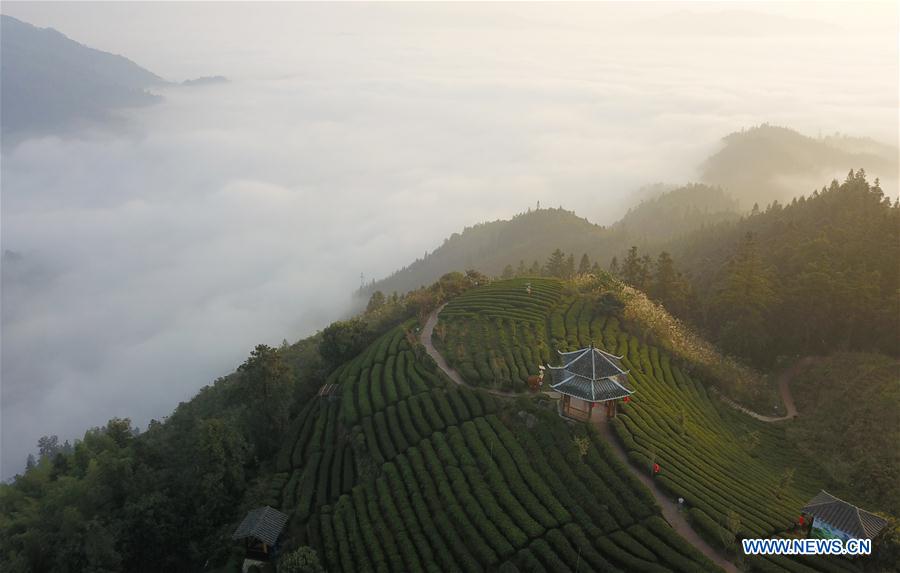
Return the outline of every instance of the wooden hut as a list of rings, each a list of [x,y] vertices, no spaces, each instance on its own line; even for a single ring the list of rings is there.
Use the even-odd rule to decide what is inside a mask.
[[[245,540],[248,556],[265,559],[270,558],[280,535],[288,519],[287,515],[269,506],[266,506],[249,511],[235,531],[232,536],[232,540]]]
[[[874,539],[887,524],[887,520],[836,497],[823,490],[822,490],[800,510],[808,517],[808,536],[820,538],[835,538],[844,540],[853,539]]]

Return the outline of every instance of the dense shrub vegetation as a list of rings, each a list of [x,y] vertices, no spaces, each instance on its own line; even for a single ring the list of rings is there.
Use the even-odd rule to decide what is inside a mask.
[[[829,354],[837,350],[877,352],[900,356],[900,265],[900,203],[885,196],[877,182],[869,183],[863,170],[851,171],[843,183],[834,182],[809,196],[796,198],[785,206],[775,202],[763,210],[755,209],[741,220],[709,226],[667,246],[684,277],[672,272],[665,274],[667,287],[660,293],[660,264],[629,255],[619,270],[624,280],[660,300],[671,311],[702,329],[722,348],[760,368],[770,368],[780,356]]]
[[[879,508],[894,515],[900,514],[900,434],[897,406],[900,402],[900,360],[876,354],[840,353],[831,357],[814,359],[791,384],[801,416],[788,429],[787,435],[791,441],[820,460],[829,482],[829,491],[846,498],[853,491],[870,507]]]

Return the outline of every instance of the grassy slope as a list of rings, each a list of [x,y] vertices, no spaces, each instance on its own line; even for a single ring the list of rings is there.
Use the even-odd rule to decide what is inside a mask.
[[[643,343],[623,329],[616,316],[604,313],[600,301],[574,294],[561,283],[545,279],[530,279],[536,295],[523,295],[525,279],[498,282],[469,292],[447,305],[444,329],[445,347],[458,364],[463,375],[483,374],[477,363],[486,361],[491,371],[512,372],[519,361],[516,352],[536,357],[593,344],[623,356],[637,391],[635,401],[625,406],[614,427],[637,465],[647,467],[653,459],[663,467],[659,480],[675,496],[685,497],[698,531],[720,544],[730,516],[739,518],[738,533],[744,536],[771,536],[789,529],[803,504],[821,487],[821,471],[786,440],[785,425],[764,424],[722,406],[720,402],[709,397],[703,385],[689,375],[690,364],[680,364],[655,347]],[[812,563],[817,568],[841,566],[819,559]],[[782,486],[783,475],[794,469],[793,480]],[[528,298],[519,308],[508,303],[523,296]],[[757,563],[758,567],[779,567],[774,562]],[[781,566],[801,568],[801,564],[780,562]],[[543,308],[543,324],[534,315]],[[517,340],[510,337],[512,332],[519,333]],[[522,347],[513,352],[513,343]]]
[[[528,402],[512,405],[474,391],[447,386],[414,351],[402,326],[388,333],[329,379],[340,386],[340,401],[315,398],[296,419],[277,461],[279,473],[268,483],[270,503],[291,514],[288,545],[310,544],[317,549],[331,571],[495,570],[513,565],[524,571],[612,570],[633,571],[706,571],[714,567],[662,521],[649,493],[619,464],[604,444],[582,427],[569,427],[551,411]],[[576,447],[575,436],[583,438],[584,454]]]

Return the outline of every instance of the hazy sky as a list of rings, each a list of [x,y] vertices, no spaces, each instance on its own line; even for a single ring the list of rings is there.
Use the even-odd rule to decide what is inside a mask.
[[[36,25],[56,28],[77,41],[124,56],[170,80],[223,73],[232,83],[193,89],[165,88],[163,104],[124,113],[122,125],[69,136],[28,140],[2,156],[2,247],[22,256],[2,269],[2,477],[18,471],[41,434],[72,438],[114,416],[130,417],[142,427],[240,363],[255,344],[297,340],[341,316],[360,277],[383,277],[469,224],[514,214],[536,203],[562,205],[600,223],[611,223],[626,207],[633,190],[652,181],[687,182],[696,176],[696,165],[731,131],[769,121],[813,135],[838,131],[897,144],[898,100],[897,8],[895,4],[724,4],[481,5],[33,3],[3,3],[1,11]]]

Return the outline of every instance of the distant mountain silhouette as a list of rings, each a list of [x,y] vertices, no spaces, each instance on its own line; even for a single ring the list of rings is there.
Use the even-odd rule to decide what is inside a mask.
[[[694,232],[737,220],[757,203],[762,210],[774,201],[785,203],[819,188],[836,177],[842,179],[849,170],[864,166],[869,176],[892,179],[886,189],[896,185],[897,149],[870,139],[839,135],[811,138],[790,129],[764,124],[725,136],[724,147],[705,161],[701,168],[703,184],[691,184],[670,190],[663,184],[648,186],[637,195],[644,198],[619,221],[607,227],[600,226],[562,209],[542,209],[519,214],[511,219],[480,223],[452,235],[441,246],[404,268],[361,289],[361,302],[376,290],[403,293],[433,282],[446,272],[462,269],[473,269],[494,276],[500,275],[506,265],[516,266],[521,261],[530,269],[536,258],[540,265],[554,249],[559,248],[579,259],[582,253],[605,269],[614,256],[621,258],[632,244],[642,252],[655,254],[662,250],[672,250]]]
[[[597,225],[571,212],[560,208],[529,210],[510,219],[477,224],[447,238],[441,246],[388,277],[367,286],[362,292],[363,298],[375,291],[403,293],[433,282],[446,272],[458,269],[474,269],[490,275],[499,275],[507,264],[515,266],[521,261],[528,268],[537,260],[542,265],[555,247],[579,257],[586,254],[603,268],[607,268],[613,256],[620,256],[633,244],[651,252],[672,240],[702,227],[738,218],[736,201],[720,189],[698,184],[692,184],[663,193],[634,207],[618,222],[608,227]]]
[[[183,86],[189,87],[220,84],[229,82],[228,78],[220,75],[216,75],[214,76],[204,76],[192,79],[185,80],[180,84]]]
[[[788,128],[765,124],[730,134],[723,138],[724,146],[701,166],[701,179],[706,183],[720,186],[740,201],[742,208],[748,209],[758,202],[761,208],[775,200],[784,203],[796,196],[809,193],[834,177],[843,178],[849,170],[863,166],[870,176],[893,180],[884,190],[891,191],[898,171],[897,149],[870,139],[838,135],[816,138],[809,137]]]
[[[29,135],[66,131],[83,124],[109,119],[109,110],[153,104],[162,98],[146,89],[167,84],[165,80],[124,57],[93,49],[72,40],[54,29],[39,28],[3,14],[0,18],[0,74],[2,78],[2,130],[4,145],[16,142]]]

